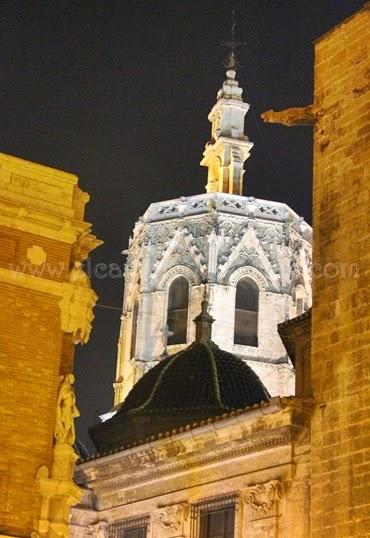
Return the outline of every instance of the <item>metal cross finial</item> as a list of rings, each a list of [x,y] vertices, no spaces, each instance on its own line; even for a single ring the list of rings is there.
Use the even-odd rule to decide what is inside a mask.
[[[222,42],[221,45],[229,49],[229,52],[225,61],[224,62],[224,66],[228,69],[235,69],[238,65],[236,54],[235,50],[240,47],[247,43],[240,42],[236,40],[236,21],[235,10],[233,7],[232,12],[231,37],[231,40],[229,41]]]
[[[205,301],[207,301],[208,297],[207,288],[207,281],[204,281],[203,299]]]

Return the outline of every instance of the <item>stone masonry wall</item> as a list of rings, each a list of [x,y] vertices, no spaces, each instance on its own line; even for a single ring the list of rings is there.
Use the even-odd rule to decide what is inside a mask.
[[[370,321],[369,298],[370,271],[369,226],[370,219],[369,188],[370,153],[369,148],[369,71],[370,15],[368,2],[360,11],[319,39],[315,46],[315,104],[323,111],[315,126],[314,155],[313,256],[314,276],[312,334],[312,384],[317,406],[312,419],[312,476],[311,537],[315,538],[331,536],[364,538],[370,536],[370,476],[369,421],[370,409],[369,370]]]
[[[0,313],[1,348],[0,353],[1,388],[0,409],[3,434],[0,439],[1,465],[5,467],[0,471],[2,480],[0,491],[0,512],[1,530],[11,534],[26,536],[30,534],[40,510],[40,499],[35,486],[35,479],[38,468],[42,465],[50,466],[52,459],[52,440],[53,436],[62,339],[61,337],[59,308],[55,297],[51,297],[46,294],[19,287],[16,291],[13,286],[0,283],[1,308]]]
[[[71,372],[73,366],[74,344],[88,339],[93,306],[96,296],[86,282],[87,276],[73,266],[73,261],[80,261],[100,243],[90,232],[91,225],[83,221],[84,206],[89,197],[79,189],[74,175],[0,153],[0,424],[0,535],[25,537],[40,531],[40,519],[43,526],[43,536],[47,536],[49,522],[54,524],[53,515],[44,509],[41,517],[41,488],[35,477],[42,466],[50,473],[54,463],[53,448],[59,376]],[[59,536],[63,535],[63,517],[69,515],[62,509],[66,496],[73,492],[73,484],[70,480],[54,480],[58,491],[62,516],[58,520]],[[44,477],[43,483],[49,487],[47,494],[54,503],[55,492]]]

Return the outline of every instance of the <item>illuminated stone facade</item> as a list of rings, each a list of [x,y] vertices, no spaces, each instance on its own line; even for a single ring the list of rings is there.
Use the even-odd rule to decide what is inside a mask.
[[[312,323],[310,311],[279,325],[279,331],[296,369],[296,396],[292,398],[272,398],[268,403],[176,429],[84,462],[77,467],[76,479],[86,491],[81,505],[73,509],[71,523],[73,537],[116,537],[124,529],[143,529],[141,536],[168,538],[198,538],[199,522],[207,511],[232,512],[235,522],[233,533],[226,534],[240,538],[318,538],[330,536],[341,538],[365,538],[369,536],[369,383],[368,368],[369,324],[368,294],[370,281],[369,267],[368,126],[369,95],[367,78],[370,19],[368,5],[321,38],[316,45],[315,78],[315,104],[302,109],[296,108],[276,113],[269,110],[264,119],[290,125],[314,124],[314,262],[316,270],[313,291]]]
[[[314,262],[328,268],[323,277],[314,280],[314,303],[312,323],[312,381],[313,393],[317,403],[311,425],[312,449],[312,538],[321,538],[335,533],[336,537],[369,536],[370,522],[370,453],[369,449],[370,379],[369,363],[370,329],[369,293],[370,287],[370,196],[370,147],[369,124],[370,97],[369,82],[370,4],[367,3],[362,10],[321,38],[315,45],[315,102],[322,112],[315,125],[314,144],[314,183],[313,192]]]
[[[370,285],[369,222],[370,207],[369,200],[369,116],[370,102],[369,79],[370,6],[367,2],[360,11],[324,35],[315,43],[315,80],[314,105],[303,109],[295,108],[279,112],[270,111],[264,115],[266,120],[295,126],[304,123],[314,123],[313,248],[314,277],[313,282],[311,390],[316,403],[311,422],[311,538],[322,538],[332,535],[340,538],[369,536],[370,523],[369,430],[369,362],[370,330],[369,291]]]
[[[91,233],[91,225],[83,220],[84,208],[90,197],[78,188],[77,176],[0,153],[0,356],[1,378],[0,404],[1,414],[0,449],[0,534],[29,537],[33,531],[43,536],[68,536],[68,507],[79,500],[81,493],[72,481],[73,465],[76,457],[71,446],[73,434],[53,445],[58,409],[58,388],[73,366],[74,344],[87,342],[93,317],[92,310],[97,298],[81,268],[80,262],[100,243]],[[70,385],[69,396],[62,404],[64,424],[68,419],[69,414],[67,402],[73,392]]]
[[[186,339],[182,344],[168,346],[167,351],[171,354],[188,345],[194,338],[194,327],[192,321],[198,313],[203,290],[202,282],[207,281],[212,315],[215,319],[212,338],[223,349],[242,356],[256,372],[272,395],[287,395],[293,393],[294,373],[277,331],[277,324],[300,313],[311,306],[311,227],[285,204],[241,196],[243,166],[252,145],[244,133],[244,116],[250,105],[242,101],[242,91],[235,79],[235,71],[228,70],[226,79],[209,116],[212,125],[211,140],[206,146],[202,165],[208,167],[207,194],[186,197],[152,204],[136,224],[127,253],[122,321],[119,339],[115,388],[115,406],[119,405],[140,376],[156,363],[164,352],[164,333],[166,329],[169,289],[173,281],[182,274],[190,285]],[[258,346],[234,344],[235,299],[237,284],[247,277],[257,286],[259,298],[257,339]]]
[[[82,505],[73,509],[70,532],[74,538],[87,538],[100,531],[102,536],[114,536],[115,529],[126,524],[127,528],[146,527],[145,537],[152,538],[198,537],[199,520],[206,507],[227,501],[235,510],[235,537],[273,538],[277,536],[285,538],[307,538],[309,530],[308,490],[309,486],[309,434],[308,421],[309,411],[295,398],[281,399],[276,397],[267,404],[175,431],[153,439],[138,446],[84,462],[78,466],[75,480],[86,488]]]

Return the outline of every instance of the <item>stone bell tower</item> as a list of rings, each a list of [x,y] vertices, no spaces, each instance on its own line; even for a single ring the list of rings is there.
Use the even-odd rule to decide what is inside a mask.
[[[249,104],[243,101],[242,96],[243,90],[238,85],[235,69],[229,68],[226,72],[226,79],[217,94],[217,101],[207,118],[212,124],[211,141],[206,144],[201,165],[208,167],[208,179],[206,189],[208,193],[219,192],[242,195],[243,187],[244,162],[248,158],[253,145],[244,133],[244,121],[245,115],[249,108]]]
[[[249,107],[243,100],[234,65],[228,65],[224,82],[209,116],[212,125],[211,140],[206,146],[201,165],[208,167],[207,193],[161,202],[152,203],[136,224],[126,253],[125,282],[122,321],[119,339],[115,387],[115,406],[119,405],[139,378],[165,355],[174,353],[189,345],[195,338],[194,318],[199,312],[205,280],[208,282],[210,313],[215,320],[212,329],[212,340],[223,349],[238,355],[256,372],[272,395],[293,393],[294,372],[277,331],[277,324],[306,310],[311,305],[311,227],[285,204],[242,196],[243,165],[253,145],[244,132],[244,119]]]

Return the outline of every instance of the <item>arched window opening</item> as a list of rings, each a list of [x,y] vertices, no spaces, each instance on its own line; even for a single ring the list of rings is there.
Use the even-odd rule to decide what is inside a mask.
[[[182,276],[178,276],[170,285],[168,299],[167,324],[169,331],[173,333],[168,338],[168,345],[187,343],[187,337],[188,313],[189,291],[189,284],[186,278]]]
[[[307,300],[306,293],[303,287],[299,285],[296,289],[295,293],[296,311],[296,315],[299,316],[304,313],[307,308]]]
[[[259,292],[258,286],[254,282],[246,278],[238,282],[236,290],[235,315],[234,336],[234,343],[237,344],[258,347],[258,314]]]

